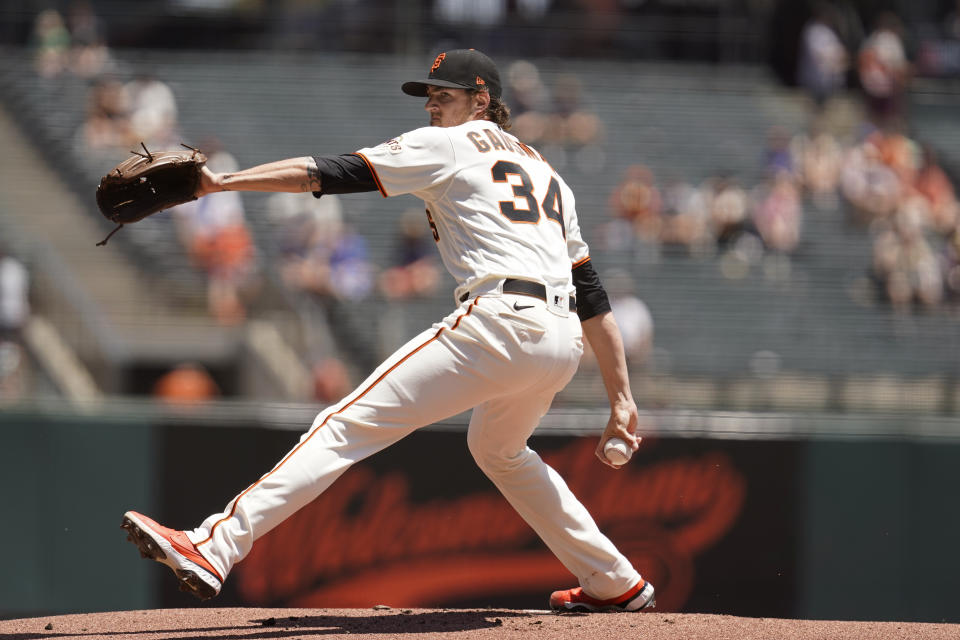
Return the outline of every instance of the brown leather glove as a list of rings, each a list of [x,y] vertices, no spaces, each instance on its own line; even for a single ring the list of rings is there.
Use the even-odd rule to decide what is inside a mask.
[[[143,144],[144,153],[133,151],[133,155],[116,166],[102,178],[96,193],[97,204],[102,214],[109,220],[119,225],[99,246],[106,244],[110,237],[125,224],[133,223],[162,210],[196,199],[196,192],[200,182],[200,172],[208,158],[199,150],[183,145],[188,150],[178,151],[149,152]]]

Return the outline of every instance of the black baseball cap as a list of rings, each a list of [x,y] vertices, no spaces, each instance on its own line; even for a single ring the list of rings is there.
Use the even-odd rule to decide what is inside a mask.
[[[426,80],[405,82],[402,86],[402,91],[410,96],[427,97],[427,86],[482,90],[487,90],[492,97],[500,99],[502,92],[499,73],[493,60],[481,52],[474,49],[458,49],[439,54],[434,61]]]

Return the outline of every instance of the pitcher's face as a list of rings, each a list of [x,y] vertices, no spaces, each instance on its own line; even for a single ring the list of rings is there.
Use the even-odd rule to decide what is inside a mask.
[[[430,126],[448,127],[457,126],[471,120],[481,119],[489,101],[489,97],[484,92],[471,92],[465,89],[428,86],[425,108],[430,115]]]

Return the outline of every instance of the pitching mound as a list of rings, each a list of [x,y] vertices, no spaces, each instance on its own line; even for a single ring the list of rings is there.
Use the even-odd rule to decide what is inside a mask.
[[[256,639],[303,639],[341,637],[393,640],[404,637],[468,639],[599,639],[642,638],[646,640],[767,640],[774,638],[789,640],[887,639],[954,640],[960,636],[960,625],[941,624],[817,621],[744,618],[716,615],[654,613],[576,614],[557,615],[547,611],[490,609],[474,610],[452,610],[398,609],[380,607],[373,609],[281,609],[207,608],[116,612],[54,616],[0,621],[0,640],[29,640],[47,638],[99,638],[148,640],[185,638]]]

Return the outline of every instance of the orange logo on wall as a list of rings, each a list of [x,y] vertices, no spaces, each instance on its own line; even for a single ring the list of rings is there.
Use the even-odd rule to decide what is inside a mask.
[[[258,541],[251,553],[235,570],[238,592],[247,602],[279,604],[294,607],[364,607],[382,603],[394,606],[435,606],[466,600],[550,590],[572,585],[572,577],[496,490],[414,504],[409,498],[407,478],[400,472],[377,476],[368,467],[357,466],[342,476],[330,490]],[[721,539],[739,517],[745,496],[745,481],[724,453],[712,453],[663,461],[608,475],[599,483],[593,438],[581,438],[564,448],[543,456],[567,481],[600,526],[641,573],[657,586],[658,611],[681,609],[694,584],[694,557]]]
[[[446,53],[440,53],[436,58],[431,67],[430,73],[434,73],[446,57]]]

